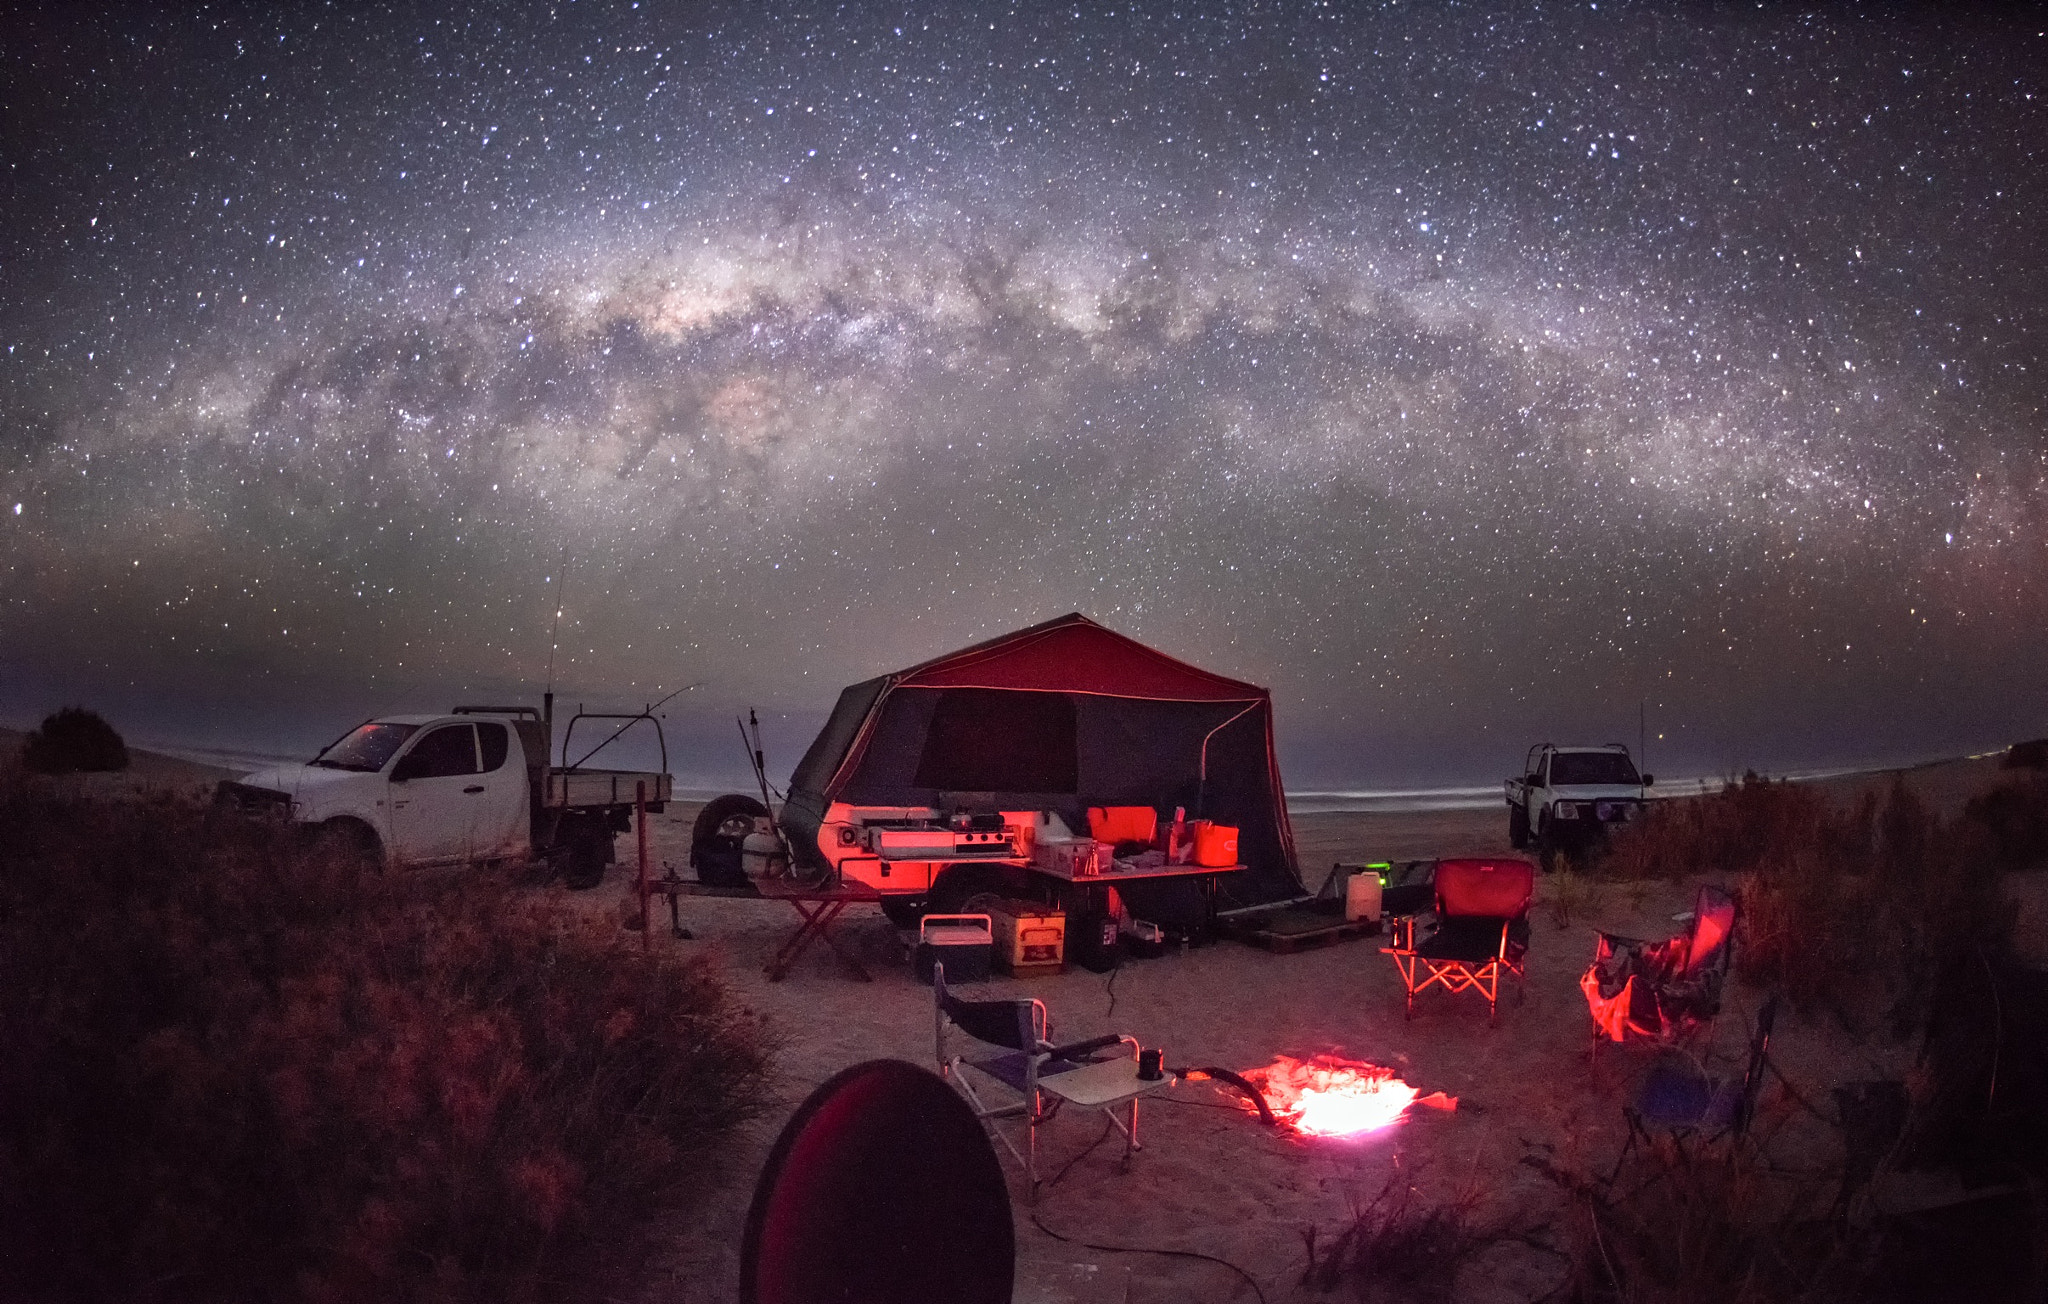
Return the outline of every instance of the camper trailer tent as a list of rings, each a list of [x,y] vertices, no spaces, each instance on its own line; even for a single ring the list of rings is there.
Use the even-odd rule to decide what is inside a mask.
[[[1246,868],[1219,881],[1219,905],[1226,908],[1292,898],[1302,892],[1273,744],[1271,700],[1268,690],[1189,666],[1075,613],[846,688],[828,722],[795,771],[782,819],[799,862],[819,871],[842,860],[840,832],[849,813],[1049,810],[1083,833],[1089,806],[1153,806],[1169,819],[1174,809],[1240,828],[1239,855]],[[911,893],[932,885],[911,878],[894,890]]]

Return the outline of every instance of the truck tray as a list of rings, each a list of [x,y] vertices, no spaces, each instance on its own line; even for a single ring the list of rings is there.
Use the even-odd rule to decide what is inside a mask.
[[[630,805],[636,800],[636,785],[643,783],[647,786],[646,796],[650,809],[658,810],[672,796],[672,778],[664,773],[600,769],[579,769],[570,771],[554,771],[549,774],[545,806],[550,808]]]

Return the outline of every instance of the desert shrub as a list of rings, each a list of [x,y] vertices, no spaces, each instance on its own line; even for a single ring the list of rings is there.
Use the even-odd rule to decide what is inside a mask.
[[[1837,1304],[1870,1299],[1872,1239],[1827,1214],[1831,1194],[1824,1176],[1789,1175],[1772,1168],[1753,1147],[1719,1148],[1681,1147],[1659,1140],[1610,1184],[1536,1163],[1564,1188],[1572,1201],[1569,1234],[1572,1276],[1551,1298],[1587,1304]]]
[[[574,919],[505,877],[477,870],[390,874],[304,849],[292,832],[170,802],[69,805],[0,780],[0,1124],[0,1297],[35,1299],[523,1300],[588,1295],[632,1258],[660,1201],[682,1201],[724,1132],[755,1110],[765,1065],[762,1029],[730,1003],[703,965],[644,955],[612,926]]]
[[[23,765],[32,772],[46,774],[117,771],[127,768],[130,759],[121,735],[97,713],[80,707],[67,706],[46,717],[25,739],[22,756]]]
[[[1421,1199],[1410,1173],[1397,1172],[1374,1198],[1351,1208],[1351,1220],[1324,1249],[1313,1229],[1303,1233],[1309,1262],[1302,1283],[1326,1293],[1348,1286],[1359,1297],[1399,1298],[1420,1303],[1454,1300],[1458,1270],[1499,1237],[1479,1227],[1475,1219],[1477,1193],[1466,1190],[1443,1204]]]
[[[1922,1018],[1942,969],[1983,948],[2002,954],[2009,919],[1999,889],[2002,838],[2019,846],[2030,835],[2022,818],[1994,827],[1993,818],[2011,806],[1973,807],[1957,820],[1944,823],[1902,783],[1845,807],[1833,805],[1819,789],[1749,776],[1715,794],[1657,804],[1639,821],[1617,834],[1599,869],[1625,879],[1669,878],[1734,885],[1742,908],[1737,970],[1751,984],[1778,986],[1798,1004],[1824,1004],[1842,1015],[1885,1014],[1902,1030]]]
[[[2048,1283],[2041,1241],[2044,1211],[2038,1193],[2019,1192],[1942,1209],[1896,1215],[1875,1204],[1852,1216],[1838,1165],[1789,1170],[1772,1162],[1766,1144],[1678,1145],[1659,1137],[1610,1180],[1566,1172],[1538,1158],[1524,1160],[1556,1180],[1569,1197],[1568,1279],[1544,1299],[1575,1304],[1918,1304],[1930,1300],[2035,1300]]]
[[[2001,761],[2001,767],[2011,769],[2018,768],[2048,769],[2048,739],[2038,739],[2012,744]]]
[[[1988,840],[1988,852],[2000,868],[2014,870],[2032,868],[2048,860],[2048,775],[2031,775],[2006,781],[1970,799],[1964,810],[1964,821],[1977,826]]]

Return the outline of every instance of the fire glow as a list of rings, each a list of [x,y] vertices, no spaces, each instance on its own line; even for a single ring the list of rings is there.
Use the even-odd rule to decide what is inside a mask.
[[[1376,1131],[1397,1122],[1413,1104],[1446,1110],[1456,1109],[1456,1099],[1439,1092],[1425,1096],[1395,1075],[1392,1069],[1330,1055],[1317,1055],[1305,1061],[1281,1054],[1272,1064],[1243,1075],[1261,1090],[1275,1116],[1300,1134],[1315,1136],[1350,1136]]]

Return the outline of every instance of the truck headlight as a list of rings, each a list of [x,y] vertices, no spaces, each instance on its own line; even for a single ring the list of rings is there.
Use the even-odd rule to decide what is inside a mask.
[[[1580,818],[1580,811],[1577,803],[1562,801],[1555,803],[1553,808],[1554,818],[1566,820],[1574,820]]]

